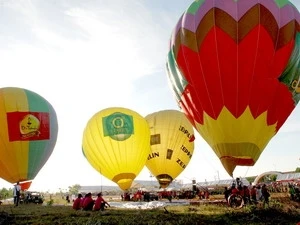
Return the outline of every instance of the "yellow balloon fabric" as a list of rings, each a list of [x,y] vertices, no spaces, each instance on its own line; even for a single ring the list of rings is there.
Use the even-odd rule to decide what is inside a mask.
[[[89,120],[84,131],[83,136],[82,150],[89,163],[102,175],[116,183],[122,190],[126,190],[130,188],[133,181],[143,168],[145,164],[150,151],[150,132],[146,119],[134,111],[129,109],[118,107],[111,107],[98,112]]]
[[[151,152],[148,157],[146,164],[146,166],[156,178],[162,188],[166,188],[188,165],[192,157],[194,150],[194,132],[192,126],[186,117],[182,112],[175,110],[164,110],[162,111],[156,112],[146,116],[146,119],[149,125],[151,137],[150,141],[151,147]]]

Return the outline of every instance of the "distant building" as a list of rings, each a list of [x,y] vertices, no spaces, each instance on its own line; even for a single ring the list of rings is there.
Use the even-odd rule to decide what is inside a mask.
[[[117,186],[80,186],[79,191],[79,193],[88,193],[90,192],[96,194],[100,192],[108,192],[115,191],[117,192],[121,189]]]
[[[284,182],[292,181],[296,181],[300,180],[300,172],[293,172],[289,173],[285,173],[277,175],[276,181],[282,181],[280,182],[286,181]]]
[[[199,182],[197,183],[197,187],[215,187],[217,186],[222,187],[226,187],[224,186],[228,187],[232,185],[232,183],[236,180],[232,179],[227,179],[223,180],[209,181],[203,182]],[[241,178],[241,180],[242,184],[247,186],[250,185],[249,181],[245,178]]]
[[[138,190],[150,191],[158,191],[160,187],[158,182],[153,180],[135,180],[132,184],[132,185],[129,191],[134,192]],[[88,192],[94,193],[105,192],[114,192],[112,191],[119,192],[123,192],[117,185],[115,186],[80,186],[79,191],[79,193],[90,193]],[[175,180],[170,184],[168,188],[173,189],[179,189],[182,187],[182,183]]]
[[[135,180],[132,184],[131,188],[130,188],[129,192],[135,192],[139,190],[147,191],[151,192],[153,191],[157,191],[161,190],[159,184],[156,180]],[[123,191],[116,185],[114,186],[80,186],[79,191],[81,193],[87,193],[92,192],[90,193],[96,194],[100,192],[104,192],[104,195],[110,193],[114,192],[117,194],[121,194]],[[227,179],[223,180],[210,181],[200,182],[196,183],[197,188],[201,189],[202,186],[204,188],[209,187],[220,187],[231,186],[234,180],[235,179]],[[165,190],[174,190],[178,191],[181,190],[193,190],[193,182],[184,184],[180,181],[174,180]],[[276,181],[289,181],[300,180],[300,173],[292,172],[285,173],[277,172],[277,177]],[[249,181],[245,178],[241,178],[242,183],[247,186],[250,185]],[[272,172],[267,172],[257,176],[258,181],[266,174],[272,174]]]

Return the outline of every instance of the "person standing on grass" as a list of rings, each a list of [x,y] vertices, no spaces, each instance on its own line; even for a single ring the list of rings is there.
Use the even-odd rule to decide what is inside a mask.
[[[13,191],[14,201],[14,205],[17,206],[18,206],[20,200],[20,196],[21,186],[20,187],[19,182],[17,182],[14,186]]]
[[[261,201],[262,199],[262,194],[261,187],[262,186],[258,185],[256,187],[256,199],[257,201]]]
[[[227,203],[228,203],[228,200],[231,193],[231,189],[228,189],[228,187],[224,187],[224,191],[223,194],[224,192],[224,197]]]
[[[269,199],[270,195],[268,190],[265,183],[264,185],[263,183],[261,191],[262,192],[263,200],[263,206],[264,208],[266,203],[267,204],[269,208]]]
[[[253,188],[250,189],[251,200],[251,204],[252,203],[256,204],[257,203],[256,194],[256,186],[255,185],[251,187]]]

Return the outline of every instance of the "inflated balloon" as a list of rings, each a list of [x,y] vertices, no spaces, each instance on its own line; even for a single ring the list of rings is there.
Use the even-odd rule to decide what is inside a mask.
[[[7,87],[3,88],[0,88],[0,120],[1,124],[0,131],[0,177],[11,183],[21,182],[25,189],[29,189],[31,182],[36,176],[40,170],[45,164],[52,153],[56,143],[58,130],[57,117],[55,111],[49,102],[38,94],[26,89],[14,87]]]
[[[192,125],[182,112],[175,110],[164,110],[150,114],[145,117],[149,125],[151,137],[150,141],[151,147],[151,152],[145,165],[156,178],[162,188],[166,188],[187,166],[191,159],[194,151],[194,133]]]
[[[300,15],[296,8],[287,0],[280,1],[276,0],[224,0],[220,1],[212,0],[203,0],[194,2],[184,13],[178,22],[171,39],[167,63],[168,76],[179,105],[197,130],[213,149],[227,171],[231,176],[236,166],[253,166],[272,137],[277,133],[297,104],[300,96],[299,74],[299,58],[300,30],[299,23]]]
[[[25,191],[29,189],[32,183],[31,179],[30,181],[26,181],[22,182],[19,183],[20,186],[22,191]]]
[[[85,157],[92,166],[102,175],[116,183],[122,190],[126,190],[130,188],[133,181],[143,168],[145,164],[150,151],[150,132],[146,119],[134,111],[129,109],[117,107],[111,107],[98,112],[89,120],[83,133],[83,137],[82,150]]]

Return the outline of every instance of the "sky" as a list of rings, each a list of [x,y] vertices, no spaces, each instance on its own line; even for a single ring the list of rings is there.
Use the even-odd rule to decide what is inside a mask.
[[[81,0],[0,0],[0,70],[1,78],[0,87],[20,87],[34,91],[49,101],[56,111],[59,125],[58,138],[53,153],[35,178],[30,189],[38,191],[66,191],[68,187],[77,184],[84,185],[117,185],[99,174],[82,155],[81,148],[83,131],[89,119],[97,112],[108,107],[123,107],[131,109],[144,116],[157,111],[168,109],[179,109],[168,83],[165,64],[171,33],[183,11],[191,4],[192,0]],[[254,167],[238,167],[234,172],[234,177],[255,176],[267,171],[293,171],[300,166],[300,154],[298,141],[300,136],[300,105],[293,112],[279,132],[269,143]],[[188,184],[195,178],[197,182],[231,178],[224,169],[216,155],[205,141],[196,134],[194,155],[186,168],[176,179]],[[136,179],[141,180],[154,179],[145,166]],[[11,188],[12,184],[0,179],[0,187]],[[294,0],[292,1],[300,10],[300,1]]]

